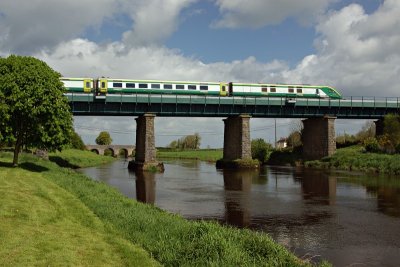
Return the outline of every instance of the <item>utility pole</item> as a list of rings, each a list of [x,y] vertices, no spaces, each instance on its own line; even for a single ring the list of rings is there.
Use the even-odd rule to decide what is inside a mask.
[[[277,129],[276,122],[276,118],[274,118],[275,122],[275,145],[274,146],[276,150],[277,147]]]

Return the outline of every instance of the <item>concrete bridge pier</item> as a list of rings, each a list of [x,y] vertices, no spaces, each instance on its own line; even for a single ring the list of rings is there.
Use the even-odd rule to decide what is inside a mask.
[[[223,159],[218,161],[217,162],[217,168],[250,168],[259,167],[258,161],[253,161],[251,153],[250,126],[250,115],[240,115],[238,116],[231,116],[224,120],[224,138]]]
[[[379,119],[379,120],[374,121],[375,127],[375,137],[380,136],[384,134],[384,121],[383,119]]]
[[[164,166],[162,162],[157,162],[156,157],[155,139],[154,132],[154,122],[155,114],[144,114],[135,119],[137,124],[136,133],[136,149],[135,160],[130,162],[128,166],[129,169],[137,171],[145,171],[164,172]]]
[[[316,160],[334,154],[336,150],[335,129],[335,124],[334,124],[336,117],[325,116],[320,118],[311,118],[303,120],[303,125],[304,127],[302,135],[303,151],[303,155],[306,160]]]

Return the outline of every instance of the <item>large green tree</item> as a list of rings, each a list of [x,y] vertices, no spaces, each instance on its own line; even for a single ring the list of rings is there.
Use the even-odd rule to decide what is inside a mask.
[[[0,111],[1,115],[0,124],[0,141],[6,141],[15,144],[14,151],[13,166],[18,165],[18,156],[23,146],[51,150],[61,150],[62,146],[68,143],[72,130],[72,116],[67,99],[63,94],[65,89],[62,82],[59,80],[60,74],[53,70],[44,62],[32,57],[12,55],[6,58],[0,58],[0,92],[1,96],[0,105]]]
[[[110,135],[107,131],[102,131],[96,139],[96,141],[95,139],[96,144],[101,145],[110,145],[112,143],[112,139]]]

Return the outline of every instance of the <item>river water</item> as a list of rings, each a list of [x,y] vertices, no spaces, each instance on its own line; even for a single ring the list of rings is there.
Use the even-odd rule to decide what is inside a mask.
[[[322,259],[328,260],[335,266],[400,266],[400,177],[385,177],[369,176],[359,173],[321,171],[287,167],[264,167],[259,171],[227,171],[217,170],[214,163],[191,160],[164,160],[165,170],[163,174],[146,173],[136,174],[128,171],[127,167],[128,161],[120,160],[107,165],[78,170],[96,180],[104,182],[119,189],[126,196],[144,202],[153,204],[165,210],[179,214],[188,219],[209,219],[236,226],[267,232],[275,240],[302,258],[318,262]]]

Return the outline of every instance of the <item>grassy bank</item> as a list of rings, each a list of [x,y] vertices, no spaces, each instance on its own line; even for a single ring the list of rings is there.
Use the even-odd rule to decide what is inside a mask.
[[[89,151],[86,151],[74,149],[66,149],[61,152],[49,153],[49,160],[57,163],[59,166],[71,168],[76,168],[96,166],[111,162],[117,159],[110,156],[101,156]]]
[[[10,168],[11,155],[2,153],[0,160],[0,193],[1,197],[0,204],[0,266],[30,266],[34,265],[51,266],[136,266],[140,265],[151,266],[159,265],[142,248],[126,240],[110,227],[106,226],[98,217],[75,196],[48,179],[47,174],[52,170],[61,169],[50,163],[44,165],[24,156],[19,168]]]
[[[305,163],[306,167],[322,168],[326,168],[346,170],[352,170],[369,172],[389,174],[393,174],[400,175],[400,155],[398,154],[393,155],[374,153],[369,153],[363,152],[363,148],[360,146],[353,146],[345,148],[338,149],[335,154],[330,157],[323,158],[322,160],[313,161],[309,161]]]
[[[195,159],[214,162],[222,158],[223,154],[223,150],[221,149],[201,149],[197,150],[186,150],[182,151],[166,150],[158,150],[157,153],[157,157],[160,158],[168,158],[189,159]]]
[[[152,206],[143,204],[125,197],[115,190],[105,184],[96,182],[69,169],[60,168],[54,163],[36,158],[30,155],[23,155],[19,168],[1,167],[0,189],[2,196],[8,196],[0,200],[0,220],[2,224],[0,228],[1,256],[0,265],[11,265],[18,264],[25,265],[42,264],[41,259],[46,259],[42,265],[151,265],[159,263],[169,266],[193,265],[240,266],[302,266],[306,265],[265,234],[230,228],[207,222],[190,222],[177,215],[173,215]],[[11,161],[11,153],[0,153],[0,161],[3,166],[8,166]],[[157,261],[152,260],[141,248],[142,248]],[[30,235],[31,242],[23,243]]]

